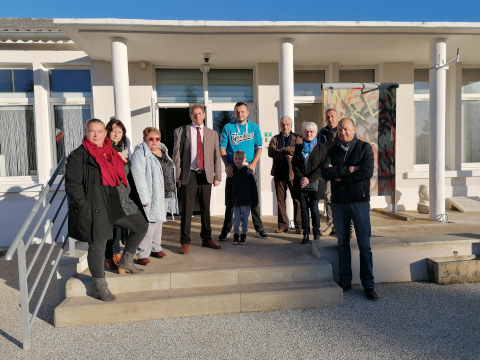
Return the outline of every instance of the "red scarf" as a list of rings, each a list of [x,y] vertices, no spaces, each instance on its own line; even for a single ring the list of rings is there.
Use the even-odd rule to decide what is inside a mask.
[[[95,144],[86,137],[84,137],[82,143],[87,152],[95,159],[100,168],[102,180],[102,185],[108,185],[112,187],[123,183],[127,188],[128,185],[124,169],[125,163],[117,151],[113,149],[110,139],[105,138],[103,147],[100,147]]]

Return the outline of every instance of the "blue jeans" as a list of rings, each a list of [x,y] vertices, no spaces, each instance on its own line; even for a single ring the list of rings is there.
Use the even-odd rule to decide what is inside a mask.
[[[234,212],[235,216],[234,233],[235,234],[239,234],[240,221],[242,224],[242,232],[243,234],[247,234],[248,228],[248,220],[251,208],[250,206],[241,206],[239,207],[233,207]]]
[[[318,208],[318,200],[308,198],[308,197],[302,195],[300,198],[300,204],[302,221],[303,235],[310,235],[310,221],[309,210],[310,210],[312,222],[313,232],[314,236],[320,236],[320,214]]]
[[[350,222],[353,221],[357,238],[360,256],[360,277],[362,284],[365,289],[374,288],[373,265],[372,254],[370,244],[371,233],[370,214],[370,206],[369,202],[344,203],[332,203],[333,220],[338,240],[339,274],[341,284],[351,284],[352,278],[350,240]]]

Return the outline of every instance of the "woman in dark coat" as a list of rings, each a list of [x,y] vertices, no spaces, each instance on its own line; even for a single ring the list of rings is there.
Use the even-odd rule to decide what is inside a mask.
[[[321,165],[326,155],[326,148],[324,144],[318,143],[316,138],[317,132],[317,125],[312,122],[305,122],[302,125],[304,139],[302,144],[296,145],[292,161],[292,167],[294,174],[293,192],[292,197],[300,201],[302,218],[303,236],[301,244],[305,244],[309,242],[310,227],[309,210],[311,214],[314,240],[320,239],[320,214],[318,208],[318,201],[325,198],[325,182],[321,177]],[[312,190],[317,182],[317,190]]]
[[[127,166],[126,170],[129,170],[130,165],[128,159],[127,160],[128,153],[126,145],[126,130],[124,125],[119,119],[112,118],[106,126],[107,134],[106,136],[111,140],[112,147],[117,151],[125,162],[127,162]],[[107,241],[105,255],[105,259],[104,263],[105,267],[111,270],[118,270],[118,264],[121,258],[120,240],[122,236],[122,228],[115,227],[113,230],[113,238]],[[128,178],[128,174],[126,174],[128,183],[133,186],[132,178]]]
[[[67,161],[65,189],[69,199],[69,236],[80,241],[88,242],[89,246],[87,259],[94,284],[96,297],[104,301],[113,301],[117,298],[111,293],[105,280],[104,265],[104,255],[107,240],[111,239],[113,229],[113,225],[124,227],[130,231],[118,268],[120,275],[128,272],[133,274],[143,272],[133,265],[133,255],[137,247],[147,232],[148,224],[141,212],[130,197],[130,189],[125,172],[125,162],[116,150],[112,148],[110,140],[106,136],[105,124],[99,119],[90,119],[85,126],[85,136],[80,146],[70,154]]]

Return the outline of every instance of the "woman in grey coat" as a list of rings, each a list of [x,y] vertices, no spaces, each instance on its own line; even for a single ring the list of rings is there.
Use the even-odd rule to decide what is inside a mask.
[[[161,138],[161,132],[156,128],[150,126],[143,130],[144,142],[136,146],[132,159],[131,171],[134,178],[138,194],[147,218],[149,225],[148,231],[143,240],[137,248],[137,253],[138,263],[145,266],[150,263],[149,257],[150,255],[157,258],[164,258],[166,255],[162,250],[161,242],[162,238],[162,225],[166,220],[166,215],[168,211],[172,214],[178,213],[178,205],[175,178],[175,166],[172,160],[168,155],[167,147],[160,142]]]

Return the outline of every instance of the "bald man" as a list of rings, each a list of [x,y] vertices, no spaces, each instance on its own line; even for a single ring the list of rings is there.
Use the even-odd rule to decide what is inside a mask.
[[[374,166],[374,155],[370,144],[360,140],[355,136],[356,128],[352,118],[343,118],[338,122],[337,131],[340,142],[328,149],[326,158],[322,165],[322,177],[331,182],[333,220],[338,240],[338,247],[340,287],[345,291],[351,288],[352,276],[350,242],[350,222],[353,221],[356,233],[360,256],[360,278],[367,298],[373,301],[377,300],[378,296],[374,289],[373,264],[370,242],[371,233],[370,216],[370,180],[373,176]]]

